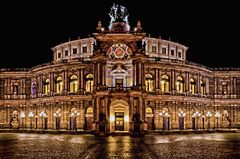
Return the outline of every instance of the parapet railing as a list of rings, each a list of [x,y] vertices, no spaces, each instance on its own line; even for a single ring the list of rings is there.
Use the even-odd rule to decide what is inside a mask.
[[[28,68],[2,68],[1,67],[0,72],[11,72],[20,71],[25,72],[31,70]]]

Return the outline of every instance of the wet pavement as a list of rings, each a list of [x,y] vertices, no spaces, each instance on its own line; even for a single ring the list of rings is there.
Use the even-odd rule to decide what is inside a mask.
[[[118,159],[122,158],[126,159],[139,158],[147,159],[166,158],[195,158],[213,159],[216,158],[220,159],[231,158],[240,158],[240,133],[220,133],[198,134],[174,135],[147,135],[144,137],[116,136],[104,137],[95,137],[91,135],[66,135],[62,134],[58,135],[52,134],[36,134],[14,133],[0,133],[0,159],[31,158],[69,158],[73,159],[77,158],[82,159],[105,159],[103,158],[112,159]]]

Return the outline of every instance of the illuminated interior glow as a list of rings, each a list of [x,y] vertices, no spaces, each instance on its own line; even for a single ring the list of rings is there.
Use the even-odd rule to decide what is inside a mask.
[[[110,122],[114,122],[115,120],[115,116],[111,115],[110,116]]]
[[[125,116],[124,119],[125,122],[129,122],[129,116]]]

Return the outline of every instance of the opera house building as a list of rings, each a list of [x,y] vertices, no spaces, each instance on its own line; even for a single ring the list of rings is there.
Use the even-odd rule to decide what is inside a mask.
[[[98,134],[103,133],[116,133],[120,132],[139,133],[145,133],[153,131],[190,130],[198,130],[205,129],[215,130],[229,128],[239,128],[240,122],[240,68],[211,68],[191,62],[186,59],[188,47],[178,43],[160,38],[153,38],[144,33],[140,21],[136,22],[136,26],[129,26],[127,9],[120,5],[113,5],[109,13],[111,20],[108,27],[104,27],[100,20],[96,28],[96,32],[87,38],[72,40],[52,47],[53,59],[49,63],[41,64],[31,68],[0,68],[0,129],[20,129],[33,130],[80,131]]]

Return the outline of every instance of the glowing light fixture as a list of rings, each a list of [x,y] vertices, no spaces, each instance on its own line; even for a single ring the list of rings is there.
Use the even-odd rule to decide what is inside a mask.
[[[129,116],[125,116],[124,119],[125,122],[128,122],[129,120]]]
[[[25,113],[23,112],[21,112],[20,116],[21,118],[25,118]]]
[[[114,122],[115,121],[115,117],[112,115],[110,115],[110,122]]]

